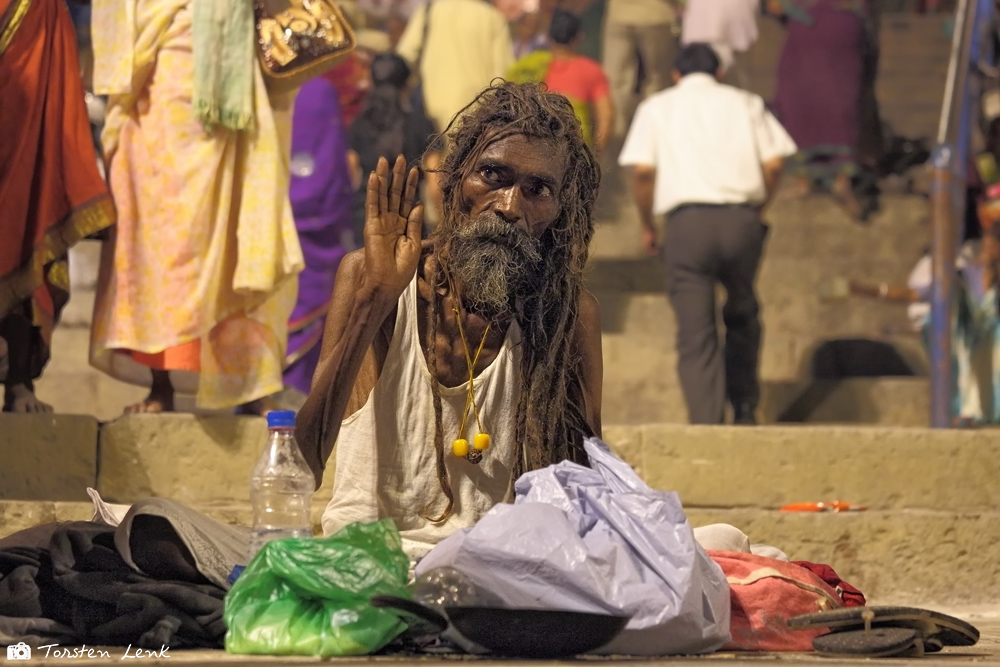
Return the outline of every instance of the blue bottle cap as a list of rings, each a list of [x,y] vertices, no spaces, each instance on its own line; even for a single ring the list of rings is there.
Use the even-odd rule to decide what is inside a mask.
[[[269,429],[280,428],[294,428],[296,425],[296,414],[294,411],[285,410],[281,411],[272,411],[267,413],[267,421]]]
[[[227,582],[231,587],[243,572],[246,566],[240,565],[236,565],[228,577]]]

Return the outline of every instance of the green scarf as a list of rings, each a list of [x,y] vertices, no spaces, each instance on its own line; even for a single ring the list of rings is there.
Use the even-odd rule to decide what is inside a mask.
[[[544,49],[540,49],[520,58],[512,65],[507,74],[507,79],[512,82],[521,84],[530,83],[543,83],[553,60],[552,52]]]
[[[193,0],[193,37],[194,83],[192,105],[196,117],[209,129],[218,125],[233,130],[250,129],[254,123],[254,69],[257,65],[255,54],[255,32],[253,6],[251,0]]]

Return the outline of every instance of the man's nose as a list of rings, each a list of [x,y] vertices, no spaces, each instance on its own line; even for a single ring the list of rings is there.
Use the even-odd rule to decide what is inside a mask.
[[[494,209],[495,213],[507,222],[511,224],[517,224],[523,221],[524,216],[522,205],[522,199],[520,188],[515,186],[507,188],[500,192],[495,204]]]

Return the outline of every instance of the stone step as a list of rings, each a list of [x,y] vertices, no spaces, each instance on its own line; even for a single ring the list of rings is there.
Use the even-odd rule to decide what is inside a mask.
[[[689,522],[695,527],[719,523],[734,525],[748,534],[753,542],[780,547],[791,559],[832,565],[841,577],[861,589],[872,604],[959,605],[995,603],[1000,593],[993,547],[1000,536],[1000,512],[871,511],[846,513],[797,513],[755,509],[721,509],[686,507]],[[91,520],[94,506],[84,502],[0,501],[0,537],[45,522]],[[224,524],[250,526],[253,516],[247,502],[224,505],[198,505],[194,508]],[[323,505],[316,502],[313,509],[314,531],[321,536],[320,518]]]
[[[776,397],[773,402],[780,411],[776,414],[768,414],[768,423],[781,422],[787,423],[873,425],[883,426],[930,427],[930,381],[923,377],[880,377],[876,378],[849,378],[837,380],[816,380],[805,384],[797,383],[780,384],[770,392]]]
[[[761,383],[761,401],[756,416],[761,424],[825,424],[890,427],[929,427],[930,393],[929,379],[922,377],[880,377],[876,378],[849,378],[836,380],[787,381],[765,380]],[[606,378],[603,410],[609,424],[630,425],[646,423],[687,424],[686,404],[678,382],[674,366],[664,361],[658,369],[663,373],[661,382],[616,377]],[[645,421],[648,415],[655,415],[657,422]]]
[[[687,507],[744,507],[775,509],[795,502],[841,500],[863,505],[875,510],[920,510],[976,513],[996,511],[1000,504],[1000,441],[995,430],[945,430],[844,426],[708,427],[652,424],[639,427],[608,426],[603,435],[653,488],[677,490]]]
[[[965,512],[991,511],[1000,506],[1000,441],[995,430],[957,430],[840,426],[703,427],[657,424],[640,426],[606,426],[604,437],[655,488],[677,490],[688,507],[749,507],[775,509],[792,502],[840,499],[882,510],[912,509]],[[69,416],[1,415],[0,421],[4,450],[11,452],[0,471],[0,500],[86,500],[85,487],[95,487],[110,502],[132,502],[143,497],[166,497],[194,506],[228,504],[248,498],[248,476],[266,441],[265,420],[252,417],[201,417],[187,414],[127,416],[98,427],[93,419]],[[330,498],[332,474],[327,474],[317,497]]]

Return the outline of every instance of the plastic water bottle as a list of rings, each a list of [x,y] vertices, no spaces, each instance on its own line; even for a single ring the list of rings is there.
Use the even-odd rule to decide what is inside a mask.
[[[311,503],[314,490],[314,476],[300,451],[294,436],[296,414],[292,411],[271,411],[267,416],[269,434],[267,446],[254,468],[250,480],[250,498],[253,509],[253,524],[247,563],[251,560],[266,543],[276,539],[309,537],[313,536],[310,514]]]

